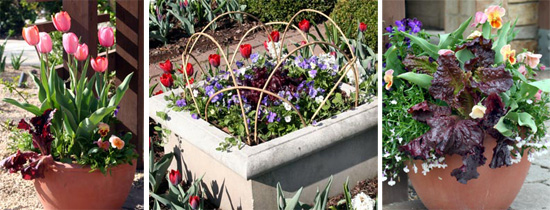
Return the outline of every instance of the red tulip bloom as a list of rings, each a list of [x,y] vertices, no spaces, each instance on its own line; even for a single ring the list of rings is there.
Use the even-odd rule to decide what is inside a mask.
[[[239,47],[240,52],[243,57],[247,59],[250,58],[251,53],[252,49],[251,45],[249,44],[244,44]]]
[[[193,210],[197,209],[199,205],[200,199],[198,196],[190,196],[189,200],[189,204],[190,206]]]
[[[268,51],[268,45],[267,41],[264,41],[263,45],[264,45],[265,50]]]
[[[161,83],[166,87],[171,87],[173,83],[173,81],[172,74],[168,73],[164,73],[160,78]]]
[[[218,67],[220,64],[220,56],[217,54],[212,54],[210,55],[209,55],[208,59],[211,65],[215,67]]]
[[[364,32],[367,28],[367,24],[366,24],[362,22],[359,24],[359,28],[360,32]]]
[[[163,90],[160,90],[156,92],[152,95],[158,95],[164,93]]]
[[[304,32],[308,33],[310,28],[310,22],[308,20],[304,19],[300,22],[299,21],[299,25],[298,23],[300,30],[302,30]]]
[[[194,72],[194,69],[192,64],[191,63],[187,63],[186,71],[188,76],[192,76]],[[180,69],[177,70],[183,74],[183,66],[181,66]]]
[[[175,170],[171,170],[169,174],[169,180],[172,185],[177,185],[181,182],[182,178],[181,174],[180,172]]]
[[[105,71],[108,67],[108,60],[104,57],[99,57],[95,58],[92,58],[91,61],[91,65],[94,70],[95,71],[101,73],[105,72]]]
[[[276,42],[278,42],[280,37],[280,33],[277,31],[272,31],[270,35],[270,40]]]
[[[163,63],[159,63],[160,68],[164,70],[165,73],[171,73],[173,66],[169,59],[168,59]]]
[[[188,83],[186,84],[188,85],[192,85],[194,82],[194,78],[190,78]]]

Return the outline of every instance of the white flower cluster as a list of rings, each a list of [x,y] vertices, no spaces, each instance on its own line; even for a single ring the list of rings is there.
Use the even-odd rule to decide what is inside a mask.
[[[358,72],[358,77],[359,83],[361,83],[365,80],[363,79],[366,73],[365,69],[363,67],[360,63],[359,60],[356,60],[355,66]],[[346,74],[351,83],[351,84],[355,84],[355,76],[353,68],[352,69],[350,65],[349,68],[351,68]]]
[[[276,59],[279,54],[281,51],[281,44],[280,42],[276,42],[274,43],[271,41],[267,41],[266,45],[267,47],[268,52],[271,58],[272,58]],[[284,55],[281,55],[281,57],[284,57]]]
[[[351,202],[352,202],[352,206],[354,210],[373,210],[375,206],[376,202],[375,200],[371,198],[367,195],[365,193],[361,192],[354,197]]]

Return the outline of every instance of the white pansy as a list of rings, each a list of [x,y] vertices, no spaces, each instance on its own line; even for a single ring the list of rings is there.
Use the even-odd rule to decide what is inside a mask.
[[[364,193],[362,192],[358,194],[352,199],[351,203],[354,210],[373,210],[375,206],[376,201]]]
[[[398,104],[397,103],[397,101],[396,100],[392,100],[390,103],[394,105]]]
[[[290,111],[292,109],[291,105],[286,102],[284,102],[283,105],[285,109],[285,110]]]
[[[196,89],[193,90],[193,95],[194,97],[198,97],[199,91]]]
[[[527,99],[526,101],[528,104],[532,104],[533,102],[531,99]]]
[[[321,103],[324,99],[325,98],[321,95],[322,96],[317,96],[315,99],[316,103]]]
[[[484,118],[483,117],[487,108],[481,105],[475,105],[472,109],[471,114],[470,112],[469,116],[474,119]]]
[[[284,117],[286,118],[284,118],[287,123],[291,121],[291,119],[292,119],[290,115],[286,116]]]

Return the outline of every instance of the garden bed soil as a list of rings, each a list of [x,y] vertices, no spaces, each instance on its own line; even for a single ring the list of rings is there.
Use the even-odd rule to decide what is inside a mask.
[[[352,188],[350,188],[351,198],[353,198],[358,194],[362,192],[369,196],[369,197],[373,199],[377,199],[378,187],[378,183],[377,178],[372,178],[374,179],[360,181]],[[347,209],[343,206],[338,206],[338,202],[345,199],[344,194],[340,194],[329,198],[329,200],[327,204],[327,206],[334,206],[338,209]]]
[[[151,46],[152,47],[149,51],[149,55],[150,63],[157,63],[168,59],[179,58],[185,49],[190,36],[183,36],[179,33],[174,34],[176,35],[170,34],[169,43],[163,46],[153,40],[150,40]],[[257,22],[243,21],[243,23],[232,23],[223,20],[218,22],[218,27],[215,31],[207,30],[204,32],[212,36],[213,36],[222,47],[237,44],[245,33],[247,30],[259,24]],[[204,37],[199,39],[193,50],[193,54],[200,54],[217,47],[210,39]],[[254,39],[257,33],[266,33],[259,29],[250,33],[245,40],[246,41]],[[195,29],[196,32],[200,32],[203,28]]]

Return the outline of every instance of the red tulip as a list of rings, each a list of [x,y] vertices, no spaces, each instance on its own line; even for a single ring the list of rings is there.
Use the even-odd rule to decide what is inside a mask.
[[[270,34],[270,40],[276,42],[278,42],[280,37],[280,35],[278,31],[272,31]]]
[[[52,48],[52,42],[51,38],[49,34],[44,32],[40,32],[39,34],[39,38],[40,40],[37,46],[38,51],[41,53],[47,53],[51,52]]]
[[[160,78],[161,83],[166,87],[171,87],[173,83],[173,81],[172,74],[168,73],[164,73]]]
[[[268,50],[268,42],[266,41],[265,40],[263,44],[265,49],[267,52]]]
[[[101,46],[106,47],[110,47],[114,45],[114,33],[112,28],[110,27],[103,27],[98,30],[98,39]]]
[[[310,22],[308,20],[304,19],[300,22],[299,21],[299,25],[298,23],[300,30],[302,30],[304,32],[308,33],[308,32],[310,28]]]
[[[181,182],[182,178],[182,177],[179,171],[173,170],[171,170],[169,174],[169,179],[171,184],[173,185],[177,185]]]
[[[101,73],[105,72],[108,66],[108,60],[104,57],[99,57],[99,56],[96,58],[92,58],[91,61],[91,65],[94,70],[95,71]]]
[[[367,29],[367,24],[366,24],[362,22],[359,24],[359,29],[362,33],[363,32]]]
[[[190,78],[187,84],[188,85],[192,85],[194,82],[194,78]]]
[[[187,63],[186,70],[188,76],[192,76],[194,72],[194,69],[192,64],[191,63]],[[177,70],[180,71],[183,75],[183,64],[180,69]]]
[[[306,45],[308,43],[306,41],[302,41],[301,40],[300,45]]]
[[[199,205],[200,199],[198,196],[190,196],[189,200],[189,204],[190,206],[193,210],[197,209]]]
[[[184,0],[183,3],[183,4],[186,8],[188,5],[188,0]]]
[[[154,95],[158,95],[164,93],[163,90],[160,90],[156,92],[155,91]]]
[[[78,61],[83,61],[87,59],[88,53],[88,46],[84,43],[79,45],[78,46],[75,53],[73,54]]]
[[[251,53],[252,49],[250,44],[244,44],[239,47],[240,52],[243,57],[247,59],[250,58]]]
[[[23,28],[22,33],[22,35],[24,39],[28,44],[32,46],[36,46],[39,42],[40,40],[39,35],[39,31],[37,26],[35,25],[33,26]]]
[[[74,33],[70,32],[71,33],[67,33],[63,34],[62,39],[63,46],[67,54],[73,54],[76,52],[78,45],[79,40],[77,36]]]
[[[208,58],[211,65],[215,67],[218,67],[220,64],[220,56],[217,54],[210,54]]]
[[[159,63],[159,67],[164,70],[165,73],[171,73],[173,66],[170,60],[168,59],[163,63]]]
[[[52,20],[55,27],[58,31],[65,32],[69,31],[69,30],[71,26],[71,18],[67,12],[63,11],[59,12],[54,15],[52,15]]]

